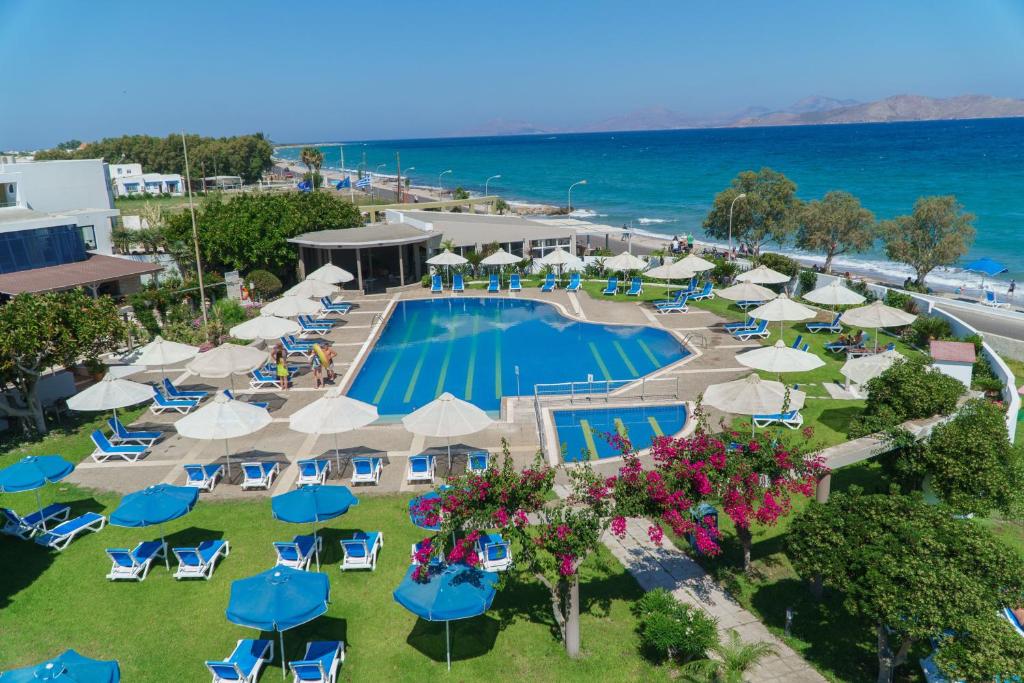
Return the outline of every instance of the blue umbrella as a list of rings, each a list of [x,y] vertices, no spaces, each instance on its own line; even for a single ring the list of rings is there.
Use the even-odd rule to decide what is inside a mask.
[[[440,518],[436,523],[431,524],[426,521],[427,513],[416,511],[421,502],[437,501],[439,505],[441,497],[437,491],[432,491],[410,500],[408,508],[409,510],[410,521],[417,527],[429,531],[439,531],[441,528]]]
[[[278,566],[251,577],[237,580],[232,583],[226,617],[233,623],[263,631],[279,631],[282,662],[282,674],[284,677],[284,658],[283,631],[302,625],[325,613],[328,607],[330,587],[327,575]]]
[[[971,261],[964,266],[966,270],[979,273],[983,275],[982,282],[982,289],[984,290],[984,276],[993,277],[1008,272],[1008,268],[1002,263],[988,257],[985,257]]]
[[[40,664],[0,674],[0,683],[37,683],[41,681],[55,681],[59,683],[120,683],[120,670],[117,662],[95,660],[82,656],[74,650],[69,649],[56,657]]]
[[[313,527],[313,534],[316,538],[317,523],[336,518],[346,513],[352,505],[358,505],[358,500],[347,487],[330,485],[310,485],[272,497],[272,511],[274,518],[291,523],[311,523]],[[320,567],[318,550],[315,550],[318,572]]]
[[[198,488],[159,484],[125,496],[110,517],[110,523],[117,526],[137,528],[160,524],[161,540],[166,544],[163,538],[162,524],[183,516],[192,510],[198,499]],[[169,571],[169,554],[165,548],[165,563]]]
[[[428,580],[420,581],[414,575],[418,568],[414,566],[409,568],[404,578],[393,594],[395,601],[419,617],[429,621],[445,621],[446,627],[447,664],[450,671],[450,621],[478,616],[487,611],[493,602],[496,592],[497,574],[458,564],[445,565],[434,563],[426,566]]]
[[[68,476],[74,469],[74,465],[57,454],[43,456],[28,456],[0,471],[0,493],[12,493],[30,491],[34,490],[40,512],[43,508],[39,494],[38,489],[49,483],[57,482]],[[42,524],[45,531],[45,519]]]

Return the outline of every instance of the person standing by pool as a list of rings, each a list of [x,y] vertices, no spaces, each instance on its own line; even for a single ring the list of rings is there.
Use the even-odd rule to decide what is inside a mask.
[[[336,358],[337,352],[332,347],[328,347],[324,350],[325,360],[324,365],[327,377],[327,381],[334,382],[336,378],[336,373],[333,366],[335,356]]]
[[[313,346],[314,353],[311,358],[311,364],[314,380],[314,389],[320,389],[323,384],[323,372],[324,360],[323,351],[318,343]]]
[[[287,390],[289,387],[289,374],[286,360],[286,356],[283,347],[279,344],[275,349],[274,356],[274,360],[276,367],[276,375],[282,390]]]

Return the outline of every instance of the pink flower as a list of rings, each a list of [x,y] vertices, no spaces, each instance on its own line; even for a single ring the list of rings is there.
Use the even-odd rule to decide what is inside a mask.
[[[573,555],[569,554],[559,554],[557,556],[559,560],[559,573],[563,576],[571,576],[575,574],[576,570],[574,564],[575,559]]]
[[[494,514],[495,521],[499,526],[503,527],[507,525],[509,520],[509,516],[505,508],[501,507],[496,510]]]
[[[648,535],[651,541],[660,546],[662,542],[664,534],[663,529],[659,526],[655,525],[651,525],[648,529]]]
[[[622,539],[625,536],[627,523],[625,517],[619,516],[613,519],[611,523],[611,530],[614,535]]]
[[[517,509],[514,516],[514,522],[516,526],[522,528],[528,524],[528,519],[527,515],[523,509]]]
[[[564,524],[560,524],[556,529],[556,535],[560,541],[564,541],[566,537],[570,534],[570,528]]]

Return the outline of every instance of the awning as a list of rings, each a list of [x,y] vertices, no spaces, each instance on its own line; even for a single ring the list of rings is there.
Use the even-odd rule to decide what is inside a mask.
[[[58,265],[4,274],[0,274],[0,294],[16,295],[25,292],[32,293],[63,290],[90,285],[97,285],[130,277],[159,272],[163,267],[157,264],[91,253],[86,260]]]

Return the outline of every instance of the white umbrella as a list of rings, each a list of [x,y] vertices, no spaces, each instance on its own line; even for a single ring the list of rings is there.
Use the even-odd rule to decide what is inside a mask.
[[[879,353],[850,359],[841,367],[840,372],[848,380],[847,385],[850,381],[861,385],[878,376],[888,369],[896,362],[904,358],[902,354],[894,350],[890,350]]]
[[[174,425],[179,434],[186,437],[203,440],[224,440],[227,471],[230,477],[230,457],[228,440],[251,434],[269,425],[273,420],[266,409],[241,401],[230,399],[219,391],[211,402],[175,422]]]
[[[678,264],[688,270],[695,272],[700,272],[716,268],[716,264],[693,254],[689,254],[676,262]]]
[[[710,386],[704,391],[703,402],[725,412],[744,415],[778,414],[787,404],[786,397],[788,391],[788,410],[798,410],[803,407],[806,396],[804,392],[788,388],[780,382],[761,379],[755,372],[747,377],[729,382]]]
[[[845,311],[840,318],[840,322],[845,325],[864,328],[876,328],[897,327],[913,323],[917,316],[887,305],[880,301],[875,301],[869,305]]]
[[[354,280],[354,276],[349,272],[332,263],[328,263],[318,268],[306,276],[305,280],[314,280],[324,282],[330,284],[339,284],[349,282]]]
[[[107,365],[107,375],[117,378],[124,378],[142,371],[144,369],[142,366],[134,365]]]
[[[730,300],[741,301],[769,301],[777,296],[775,292],[759,285],[747,282],[742,282],[715,292],[716,295]]]
[[[300,315],[310,315],[318,313],[321,308],[320,304],[308,298],[296,296],[284,296],[263,306],[261,310],[261,315],[266,316],[292,317]]]
[[[340,387],[332,387],[324,396],[292,414],[289,419],[289,426],[292,430],[307,434],[335,434],[334,438],[337,464],[340,470],[340,456],[337,438],[337,434],[365,427],[378,419],[378,412],[376,406],[359,401],[342,394]]]
[[[331,296],[339,292],[340,288],[332,284],[318,280],[313,280],[307,279],[290,288],[283,293],[284,297],[292,296],[306,298],[313,298],[318,299],[324,296]]]
[[[263,364],[268,358],[268,351],[249,346],[227,343],[200,354],[186,365],[186,369],[195,374],[203,377],[214,378],[232,377],[232,389],[234,388],[233,381],[233,374],[247,373]]]
[[[779,284],[789,282],[791,277],[781,273],[762,265],[743,273],[736,277],[736,280],[740,282],[749,282],[757,284]]]
[[[283,318],[270,315],[262,315],[230,328],[229,332],[232,337],[245,340],[268,339],[276,339],[288,335],[296,334],[301,330],[297,322]]]
[[[775,345],[762,347],[740,354],[736,356],[737,361],[746,366],[752,368],[776,373],[809,371],[825,365],[824,361],[814,354],[786,346],[780,339]]]
[[[865,301],[865,297],[843,285],[840,280],[834,280],[826,285],[815,289],[801,296],[803,298],[814,303],[831,306],[860,304]]]
[[[694,277],[694,272],[682,265],[680,261],[670,262],[654,267],[644,273],[646,276],[657,279],[663,279],[669,281],[679,279],[690,279]],[[666,296],[670,285],[666,284]]]
[[[486,266],[492,266],[499,267],[518,264],[524,259],[506,251],[502,248],[499,249],[481,260],[481,265]],[[499,281],[500,279],[500,270],[499,272]]]
[[[777,297],[758,307],[748,314],[754,319],[780,322],[780,338],[782,333],[782,322],[812,319],[816,317],[817,311],[792,300],[786,294],[782,294]]]
[[[559,279],[560,279],[565,266],[569,266],[578,267],[580,262],[578,258],[574,256],[560,247],[557,248],[535,261],[538,263],[549,266],[558,266]]]
[[[134,351],[124,356],[124,360],[134,365],[153,366],[160,366],[162,374],[165,366],[181,362],[193,358],[199,351],[198,347],[163,339],[158,334],[152,341],[140,347]]]
[[[630,271],[635,270],[642,271],[648,266],[647,262],[628,252],[624,252],[617,255],[605,259],[602,264],[603,269],[613,271]]]
[[[454,253],[447,249],[442,252],[426,260],[426,264],[437,266],[445,266],[447,274],[450,266],[455,265],[462,265],[469,261],[460,255]]]
[[[434,400],[404,417],[402,421],[405,428],[415,434],[431,437],[446,437],[448,444],[449,471],[451,468],[450,438],[479,432],[491,425],[493,421],[483,410],[472,404],[457,398],[445,391]]]
[[[111,374],[107,374],[98,382],[67,399],[67,404],[70,409],[77,411],[99,411],[112,410],[116,420],[116,409],[135,405],[154,398],[154,390],[152,386],[121,378]]]

